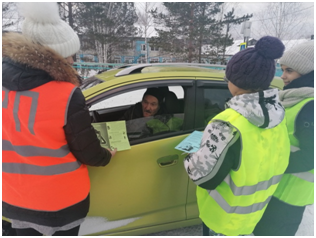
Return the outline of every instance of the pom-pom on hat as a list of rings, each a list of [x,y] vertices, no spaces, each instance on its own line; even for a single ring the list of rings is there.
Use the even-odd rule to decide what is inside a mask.
[[[27,3],[23,2],[18,5],[20,13],[25,17],[22,28],[22,34],[33,41],[41,44],[50,48],[54,50],[58,53],[64,58],[71,56],[78,52],[80,48],[80,43],[79,38],[72,28],[65,22],[60,18],[58,10],[58,6],[56,2],[39,2]]]
[[[310,72],[314,70],[314,41],[307,41],[309,42],[302,43],[286,51],[279,61],[280,64],[291,68],[295,71],[302,75],[308,74]]]
[[[159,103],[160,104],[161,104],[164,98],[164,95],[162,90],[158,88],[148,88],[145,93],[144,92],[143,99],[146,95],[150,95],[156,97]]]
[[[280,58],[284,52],[285,46],[278,38],[270,36],[266,36],[259,39],[259,40],[254,47],[243,50],[235,54],[229,61],[226,68],[226,78],[231,82],[238,87],[242,89],[249,90],[264,90],[268,88],[275,75],[275,59]]]

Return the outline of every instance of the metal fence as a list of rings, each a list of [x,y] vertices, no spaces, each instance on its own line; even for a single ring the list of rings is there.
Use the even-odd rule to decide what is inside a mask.
[[[85,62],[75,62],[73,65],[74,68],[79,69],[85,69],[102,70],[106,70],[118,67],[124,65],[123,63],[119,64],[111,63],[103,63]]]

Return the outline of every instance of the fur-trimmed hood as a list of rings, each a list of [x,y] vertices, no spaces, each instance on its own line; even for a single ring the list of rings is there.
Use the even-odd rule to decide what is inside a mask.
[[[80,86],[80,78],[75,69],[70,65],[67,62],[63,57],[50,48],[31,41],[19,33],[4,33],[2,37],[2,55],[3,59],[2,66],[3,86],[7,87],[8,89],[17,91],[28,90],[51,80],[69,82],[77,86]]]

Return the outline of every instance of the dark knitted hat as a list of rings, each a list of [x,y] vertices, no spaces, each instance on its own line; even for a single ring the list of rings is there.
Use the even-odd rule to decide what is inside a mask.
[[[144,92],[143,98],[147,95],[151,95],[157,98],[157,99],[159,103],[160,104],[163,100],[164,96],[164,92],[162,91],[158,88],[148,88],[145,93]]]
[[[268,88],[275,75],[275,60],[281,57],[284,51],[285,47],[284,45],[278,38],[270,36],[264,36],[256,43],[255,47],[245,49],[239,52],[232,57],[229,61],[226,68],[226,78],[235,85],[240,88],[247,90],[257,90],[261,89],[263,90]]]

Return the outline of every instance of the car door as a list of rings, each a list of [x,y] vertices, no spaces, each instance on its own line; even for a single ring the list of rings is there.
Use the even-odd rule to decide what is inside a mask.
[[[211,78],[197,78],[196,85],[196,98],[195,107],[196,111],[195,116],[195,130],[203,131],[211,119],[219,113],[225,109],[225,103],[228,99],[232,97],[228,89],[227,83],[223,81],[218,81],[214,76],[214,80]],[[199,214],[197,205],[196,200],[196,186],[190,179],[188,187],[188,198],[186,208],[187,215],[188,219],[195,218]]]
[[[184,122],[182,130],[139,140],[131,141],[131,149],[117,152],[115,156],[107,166],[103,167],[89,167],[89,174],[91,182],[90,203],[90,210],[88,216],[85,220],[80,229],[80,235],[93,234],[109,234],[135,230],[175,222],[184,221],[186,217],[185,207],[187,198],[188,178],[183,166],[183,160],[185,156],[182,152],[173,148],[188,135],[193,124],[194,112],[191,110],[184,114]],[[138,96],[143,96],[137,90],[141,90],[148,87],[159,86],[175,86],[179,85],[186,90],[183,100],[188,102],[184,105],[184,110],[187,110],[194,105],[195,100],[192,80],[185,79],[181,80],[165,80],[150,82],[137,82],[117,88],[98,96],[98,101],[105,102],[106,108],[100,107],[96,110],[103,113],[102,117],[106,118],[106,111],[112,112],[117,108],[121,108],[127,105],[117,105],[112,108],[108,106],[113,104],[113,95],[118,96],[126,92],[136,91]],[[88,103],[93,104],[93,99],[89,99]],[[130,101],[131,96],[127,97]]]

